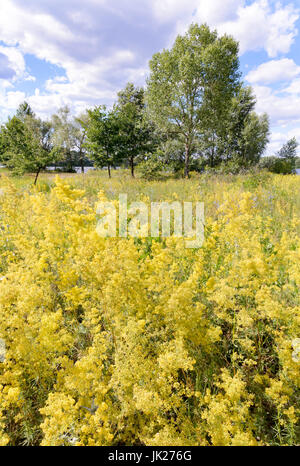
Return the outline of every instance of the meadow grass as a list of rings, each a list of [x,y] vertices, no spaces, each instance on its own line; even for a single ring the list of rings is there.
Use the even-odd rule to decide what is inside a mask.
[[[150,202],[169,201],[197,201],[204,202],[206,213],[213,215],[222,201],[224,192],[235,192],[237,201],[242,193],[249,192],[257,194],[257,207],[265,216],[271,216],[278,226],[280,233],[284,230],[285,220],[300,211],[300,177],[296,175],[276,175],[265,172],[246,175],[209,175],[192,172],[190,179],[168,177],[161,181],[147,181],[139,177],[132,178],[129,170],[112,170],[112,178],[108,177],[106,170],[100,170],[90,171],[84,174],[42,172],[39,178],[36,189],[33,185],[35,174],[29,174],[22,176],[12,176],[8,170],[0,169],[2,180],[7,178],[21,191],[33,190],[49,192],[54,185],[57,178],[64,180],[72,187],[84,190],[86,198],[92,203],[96,201],[99,191],[103,191],[108,200],[118,200],[119,194],[127,194],[130,203],[144,198]]]

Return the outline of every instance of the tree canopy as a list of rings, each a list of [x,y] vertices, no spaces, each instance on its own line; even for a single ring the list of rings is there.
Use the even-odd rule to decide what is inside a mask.
[[[189,176],[190,157],[198,135],[223,117],[239,84],[240,79],[238,53],[238,44],[233,38],[226,35],[218,37],[216,31],[211,31],[207,25],[200,26],[193,24],[184,36],[178,36],[172,48],[155,54],[150,62],[150,75],[147,82],[147,102],[151,116],[157,125],[165,132],[181,140],[185,148],[185,176]]]

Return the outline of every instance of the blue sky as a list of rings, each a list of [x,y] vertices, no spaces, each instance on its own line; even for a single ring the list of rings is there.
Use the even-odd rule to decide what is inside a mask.
[[[245,83],[251,84],[257,97],[257,113],[266,112],[270,115],[272,134],[267,153],[274,153],[288,138],[295,136],[300,139],[300,0],[164,0],[71,0],[0,0],[0,121],[5,121],[8,115],[12,115],[19,104],[26,99],[40,117],[47,118],[64,104],[69,104],[75,114],[96,104],[110,104],[115,100],[117,92],[129,81],[143,86],[148,72],[148,63],[153,53],[172,45],[177,33],[184,33],[191,22],[207,23],[221,33],[231,33],[240,43],[240,61]]]

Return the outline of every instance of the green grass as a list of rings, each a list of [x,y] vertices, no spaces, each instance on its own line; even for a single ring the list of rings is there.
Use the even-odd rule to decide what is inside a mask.
[[[130,174],[129,170],[113,170],[110,180],[106,170],[100,170],[90,171],[84,174],[57,173],[41,172],[36,188],[34,184],[34,174],[27,174],[21,177],[13,176],[5,169],[0,169],[0,188],[4,181],[7,176],[15,186],[22,191],[36,189],[47,193],[55,183],[56,176],[66,180],[72,187],[84,190],[86,196],[92,204],[96,201],[99,191],[103,191],[109,200],[117,199],[120,193],[127,194],[129,202],[147,199],[151,202],[179,200],[184,201],[204,201],[207,215],[215,216],[219,204],[223,200],[224,193],[235,192],[237,203],[242,192],[252,192],[257,197],[260,208],[263,208],[264,215],[269,215],[278,221],[278,225],[283,222],[285,216],[290,217],[296,212],[300,212],[300,177],[296,175],[274,175],[266,172],[244,175],[206,175],[192,172],[190,179],[177,179],[170,177],[161,181],[146,181],[138,176],[133,179]]]

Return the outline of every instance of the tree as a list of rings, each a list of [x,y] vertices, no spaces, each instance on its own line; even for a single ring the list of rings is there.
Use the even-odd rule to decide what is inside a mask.
[[[284,144],[280,150],[279,150],[277,155],[281,158],[286,160],[286,161],[290,162],[292,168],[292,172],[294,170],[296,166],[297,152],[298,145],[299,145],[295,137],[293,137]]]
[[[222,163],[233,162],[236,167],[246,168],[258,162],[265,149],[268,142],[269,128],[269,120],[266,114],[258,116],[254,111],[256,100],[250,87],[244,87],[240,85],[223,115],[223,118],[215,122],[215,126],[206,125],[199,138],[199,149],[206,159],[206,163],[212,168],[217,166]]]
[[[128,83],[124,89],[118,93],[118,100],[117,107],[120,120],[120,143],[119,148],[121,157],[128,160],[131,170],[132,177],[134,177],[134,167],[136,158],[152,151],[154,144],[154,127],[145,116],[144,88],[135,87],[132,83]]]
[[[241,167],[248,167],[257,164],[265,151],[267,144],[269,141],[269,118],[267,114],[258,115],[254,112],[250,113],[245,121],[245,125],[242,132],[240,142],[240,152],[237,159]]]
[[[185,157],[185,151],[184,144],[179,140],[175,138],[162,138],[160,147],[161,151],[160,152],[161,158],[164,164],[171,170],[176,173],[182,171],[184,167]]]
[[[283,159],[275,156],[270,156],[266,157],[262,157],[259,163],[259,168],[263,169],[267,169],[269,171],[273,173],[280,174],[291,174],[293,170],[292,164],[290,163],[292,162],[287,159]]]
[[[89,123],[89,116],[87,112],[86,112],[74,118],[74,143],[79,155],[79,161],[81,168],[81,172],[84,173],[84,163],[86,152],[86,148],[85,146],[87,138],[87,130]]]
[[[32,171],[36,173],[34,183],[36,184],[40,171],[48,165],[53,159],[53,154],[49,147],[46,146],[45,139],[45,128],[49,126],[41,122],[41,120],[35,120],[33,115],[28,114],[23,122],[20,118],[15,116],[8,121],[2,130],[2,139],[5,149],[2,158],[8,168],[12,169],[14,173],[21,174]]]
[[[24,102],[20,104],[16,112],[16,117],[23,121],[24,121],[25,118],[29,116],[30,117],[35,117],[35,115],[29,104],[25,101]]]
[[[252,91],[251,87],[241,87],[238,93],[233,99],[229,114],[228,125],[226,129],[227,139],[227,144],[225,144],[226,159],[234,158],[238,162],[241,167],[246,167],[258,162],[265,149],[268,142],[269,130],[269,120],[267,114],[259,116],[254,112],[256,101]]]
[[[212,168],[217,166],[223,161],[227,161],[233,157],[236,158],[241,155],[242,147],[241,139],[245,126],[246,119],[253,110],[255,105],[255,100],[250,87],[245,88],[240,85],[227,107],[227,111],[219,121],[216,120],[207,112],[204,124],[204,129],[201,133],[200,140],[200,147],[201,151],[205,157],[208,164]]]
[[[120,128],[120,120],[116,108],[109,110],[104,104],[88,111],[89,119],[89,124],[85,125],[87,138],[86,147],[87,147],[91,157],[97,166],[102,167],[107,166],[109,177],[111,177],[111,167],[116,165],[116,164],[120,159],[119,150],[120,138],[119,134]]]
[[[151,154],[150,158],[145,159],[138,165],[138,169],[141,177],[148,180],[149,181],[162,179],[160,178],[162,177],[161,173],[163,169],[163,163],[160,151],[158,151],[158,153]]]
[[[73,150],[76,144],[75,139],[75,130],[73,122],[71,118],[71,112],[69,106],[65,106],[60,108],[57,113],[52,116],[53,133],[52,136],[52,143],[54,147],[54,150],[58,157],[62,158],[66,166],[67,170],[72,171],[74,165]]]
[[[5,135],[5,127],[3,124],[0,128],[0,162],[5,162],[5,154],[7,150],[7,141]]]
[[[259,162],[261,156],[265,150],[268,142],[269,130],[269,119],[267,114],[257,115],[254,111],[256,100],[251,87],[245,87],[241,86],[232,100],[228,113],[228,118],[224,123],[224,127],[219,147],[219,158],[225,162],[231,160],[238,166],[242,168],[246,168]]]
[[[240,75],[238,71],[239,66],[238,53],[238,43],[232,38],[226,35],[218,38],[216,31],[211,32],[207,25],[198,26],[194,23],[184,36],[178,36],[172,48],[155,54],[150,62],[150,76],[147,82],[147,101],[150,114],[157,125],[170,135],[174,135],[181,140],[185,148],[185,170],[184,175],[188,178],[191,154],[197,137],[204,127],[212,126],[214,122],[221,119],[230,103],[239,82]],[[214,116],[209,118],[209,114]]]

